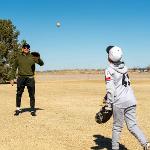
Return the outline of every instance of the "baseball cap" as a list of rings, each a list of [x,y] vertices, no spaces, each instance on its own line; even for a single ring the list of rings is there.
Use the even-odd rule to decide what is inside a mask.
[[[23,44],[22,48],[25,48],[30,49],[30,45],[26,43],[24,44]]]

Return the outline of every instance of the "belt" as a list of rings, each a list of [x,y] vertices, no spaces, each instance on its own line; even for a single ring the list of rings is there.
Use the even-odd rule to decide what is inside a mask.
[[[17,77],[24,78],[34,78],[34,76],[19,76]]]

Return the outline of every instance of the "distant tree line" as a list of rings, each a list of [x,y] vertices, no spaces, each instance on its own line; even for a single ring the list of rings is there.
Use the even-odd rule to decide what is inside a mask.
[[[144,72],[150,72],[150,65],[146,67],[136,67],[129,69],[133,71]]]
[[[9,73],[13,63],[17,55],[17,54],[21,52],[21,45],[26,41],[24,40],[20,43],[18,43],[18,37],[20,33],[13,24],[11,20],[0,19],[0,83],[6,83],[9,79]]]

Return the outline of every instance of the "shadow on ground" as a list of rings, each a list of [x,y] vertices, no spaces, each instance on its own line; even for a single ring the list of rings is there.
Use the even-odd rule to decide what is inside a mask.
[[[91,147],[92,150],[102,150],[103,149],[112,150],[111,147],[111,143],[112,139],[99,135],[93,135],[94,139],[95,137],[94,141],[96,145],[96,146]],[[124,145],[120,144],[119,145],[119,150],[127,150],[127,149]]]
[[[31,108],[22,108],[21,111],[21,113],[27,112],[31,112]],[[35,108],[35,111],[44,110],[44,109],[39,108]]]

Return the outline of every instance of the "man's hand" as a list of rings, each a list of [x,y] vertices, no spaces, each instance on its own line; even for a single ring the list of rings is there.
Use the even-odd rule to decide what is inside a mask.
[[[37,63],[39,62],[40,57],[37,57],[33,56],[33,60]]]
[[[33,57],[37,57],[40,58],[40,53],[38,52],[31,52],[31,54]]]
[[[14,80],[10,80],[10,83],[13,87],[14,83]]]

